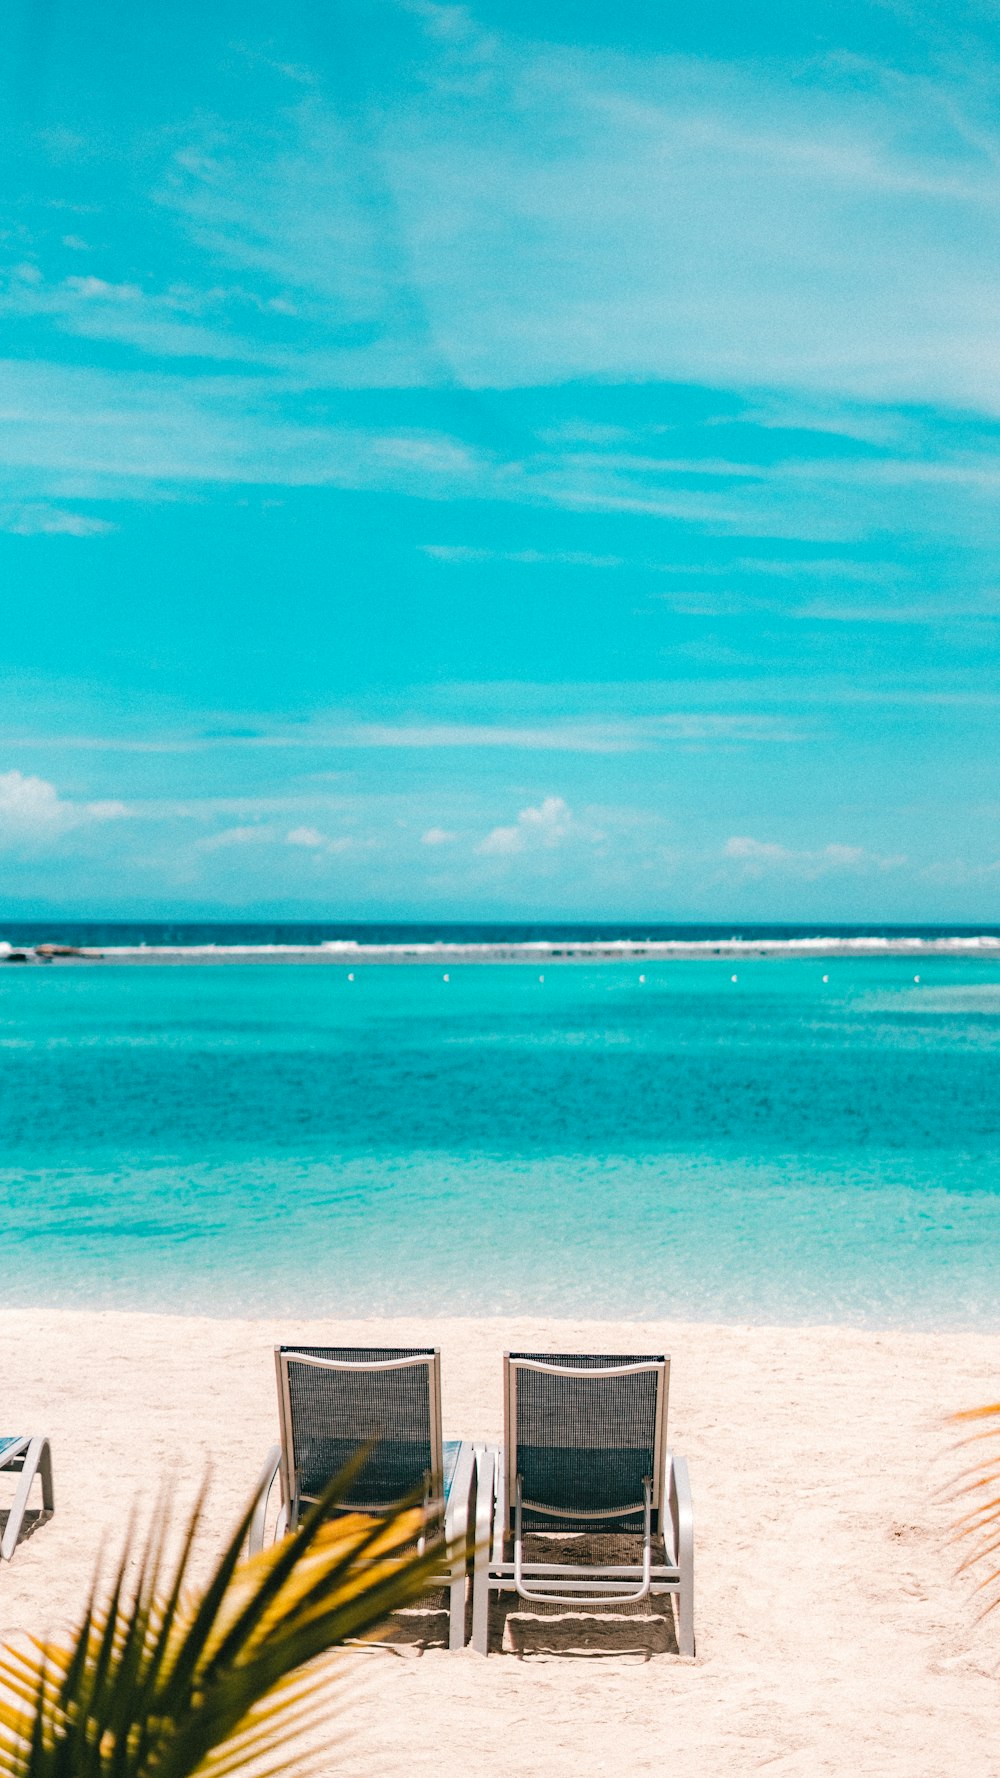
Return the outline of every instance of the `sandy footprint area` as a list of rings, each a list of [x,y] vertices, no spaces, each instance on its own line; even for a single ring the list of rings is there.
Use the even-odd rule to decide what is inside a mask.
[[[1000,1396],[1000,1337],[823,1329],[524,1320],[237,1321],[120,1313],[0,1311],[4,1359],[0,1431],[50,1433],[55,1465],[57,1512],[0,1570],[0,1637],[61,1625],[78,1615],[100,1548],[116,1549],[135,1501],[147,1504],[168,1477],[180,1511],[211,1466],[207,1545],[224,1538],[275,1435],[274,1342],[440,1344],[443,1353],[445,1434],[497,1439],[501,1429],[501,1355],[506,1347],[667,1352],[671,1355],[670,1444],[690,1459],[695,1508],[698,1658],[692,1664],[677,1657],[669,1611],[642,1607],[589,1619],[553,1609],[532,1615],[495,1605],[490,1659],[443,1649],[444,1616],[431,1608],[399,1624],[388,1647],[347,1657],[360,1668],[363,1692],[350,1768],[428,1778],[450,1765],[468,1777],[666,1772],[673,1778],[733,1778],[762,1770],[776,1778],[995,1778],[1000,1769],[1000,1617],[982,1626],[944,1540],[950,1511],[934,1491],[958,1466],[944,1419],[951,1410]],[[348,1769],[331,1755],[330,1773]]]

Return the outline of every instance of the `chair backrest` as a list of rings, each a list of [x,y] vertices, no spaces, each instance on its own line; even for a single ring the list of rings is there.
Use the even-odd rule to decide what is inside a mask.
[[[522,1489],[524,1529],[609,1531],[641,1529],[645,1477],[652,1482],[653,1529],[659,1530],[664,1490],[669,1359],[664,1356],[522,1353],[505,1355],[505,1473],[508,1526],[513,1520],[518,1475]]]
[[[372,1449],[344,1497],[344,1506],[359,1510],[385,1511],[414,1493],[439,1501],[444,1492],[439,1349],[302,1347],[279,1346],[275,1349],[282,1451],[282,1492],[294,1526],[301,1502],[313,1501],[365,1444],[372,1443]]]

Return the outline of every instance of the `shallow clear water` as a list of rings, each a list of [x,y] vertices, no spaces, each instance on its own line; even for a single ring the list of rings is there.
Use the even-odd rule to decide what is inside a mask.
[[[7,968],[0,976],[0,1202],[3,1208],[2,1300],[256,1313],[537,1311],[1000,1327],[1000,965],[970,959],[926,959],[915,985],[912,961],[848,959],[740,962],[674,962],[617,965],[526,967],[407,968],[294,966]]]

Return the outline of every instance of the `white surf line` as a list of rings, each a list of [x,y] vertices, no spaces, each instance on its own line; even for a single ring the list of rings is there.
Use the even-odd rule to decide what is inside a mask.
[[[333,940],[314,945],[161,945],[88,947],[71,956],[56,956],[46,960],[65,967],[96,962],[133,965],[160,964],[306,963],[334,965],[466,964],[606,962],[816,957],[958,956],[1000,960],[1000,935],[950,935],[939,937],[846,937],[818,935],[783,939],[632,940],[546,940],[504,943],[450,943],[443,941],[369,945],[359,941]]]

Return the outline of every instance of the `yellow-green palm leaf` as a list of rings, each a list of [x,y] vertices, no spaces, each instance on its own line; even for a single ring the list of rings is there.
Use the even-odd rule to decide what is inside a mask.
[[[356,1515],[330,1516],[350,1474],[331,1487],[292,1536],[247,1561],[240,1560],[254,1505],[243,1516],[206,1586],[194,1590],[188,1582],[191,1557],[204,1512],[200,1501],[188,1523],[180,1556],[169,1566],[165,1563],[163,1515],[142,1554],[137,1579],[128,1584],[132,1552],[127,1546],[106,1603],[92,1595],[78,1632],[66,1641],[39,1641],[0,1653],[0,1778],[211,1778],[223,1778],[253,1760],[256,1778],[274,1778],[289,1767],[292,1740],[329,1719],[337,1701],[326,1672],[308,1664],[337,1645],[375,1629],[392,1610],[416,1597],[447,1558],[441,1543],[415,1554],[424,1515],[408,1509],[378,1521]],[[295,1749],[294,1764],[302,1772],[301,1750]]]

